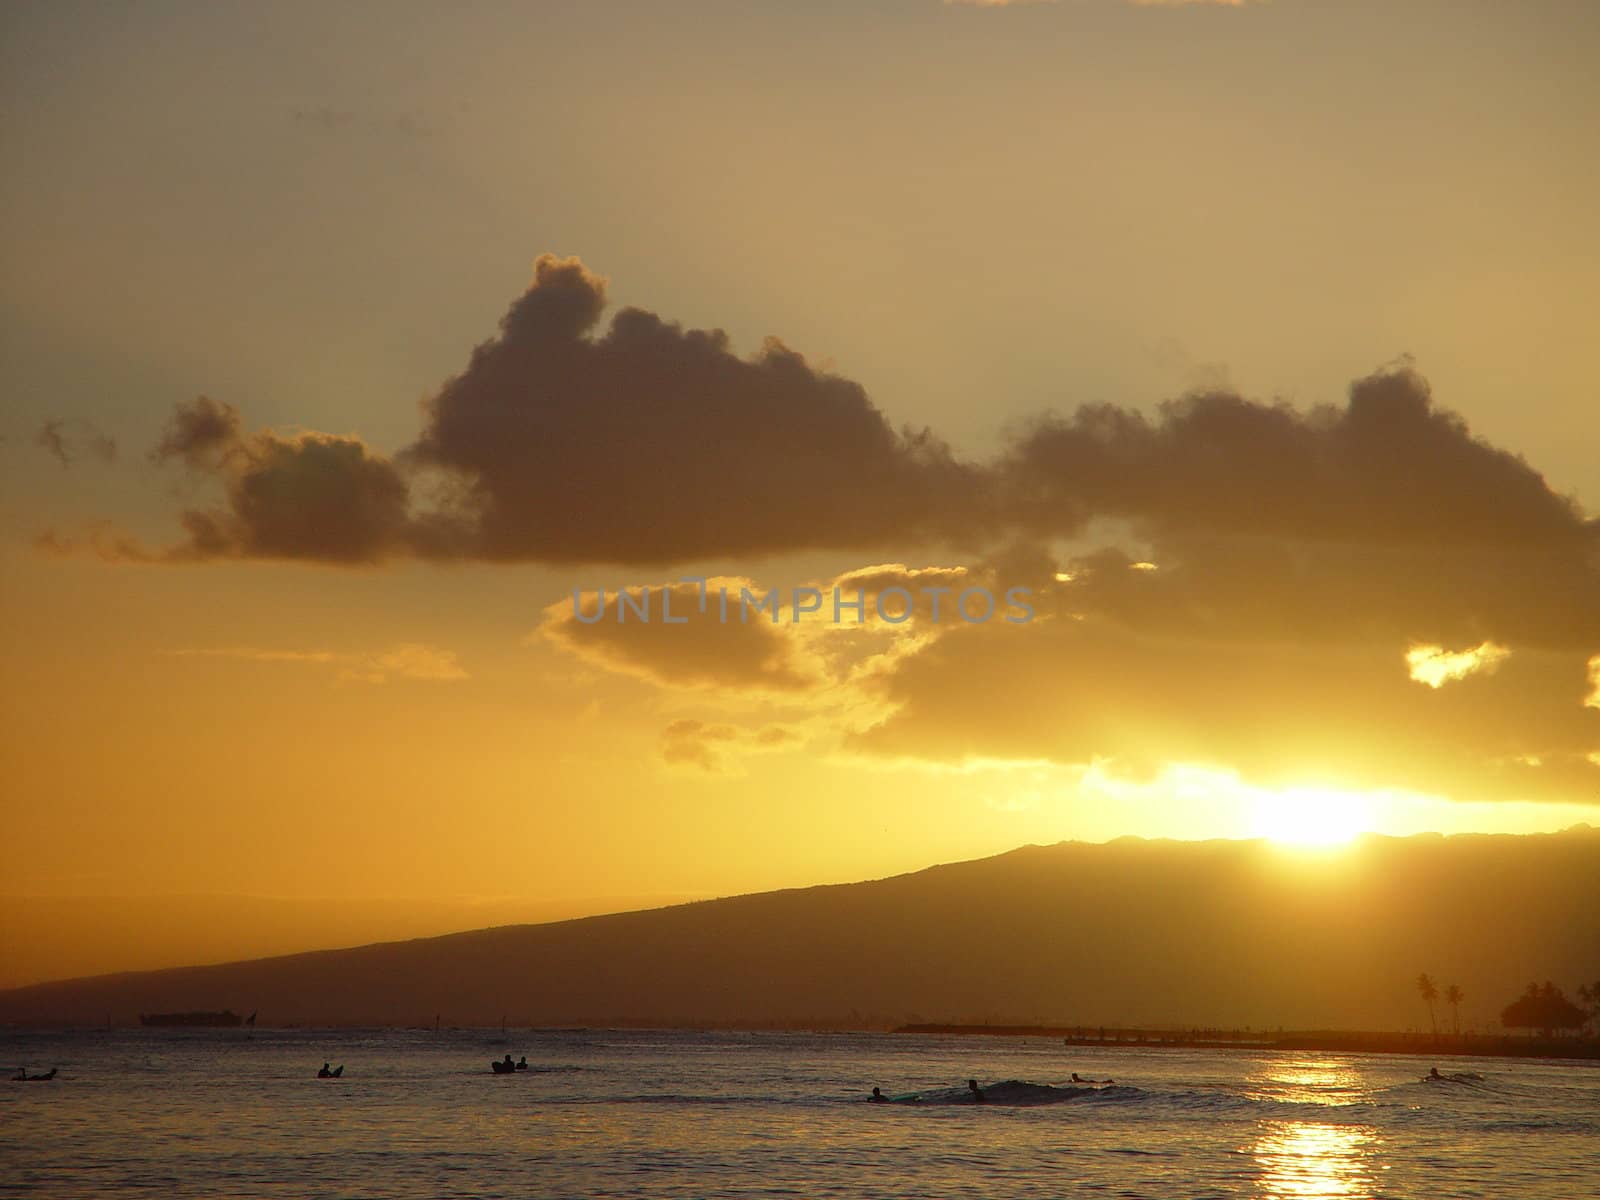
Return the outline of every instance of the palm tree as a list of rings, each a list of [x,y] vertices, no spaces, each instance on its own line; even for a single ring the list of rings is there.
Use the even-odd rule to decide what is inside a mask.
[[[1600,1032],[1600,981],[1596,981],[1592,986],[1579,986],[1578,994],[1587,1012],[1589,1019],[1596,1024],[1597,1032]]]
[[[1445,990],[1443,998],[1451,1007],[1453,1012],[1453,1031],[1456,1036],[1460,1034],[1459,1021],[1459,1006],[1465,997],[1459,985],[1451,983]]]
[[[1433,1034],[1437,1038],[1437,1026],[1435,1014],[1435,1003],[1438,993],[1434,983],[1428,974],[1424,973],[1418,976],[1416,984],[1419,993],[1428,1007]]]

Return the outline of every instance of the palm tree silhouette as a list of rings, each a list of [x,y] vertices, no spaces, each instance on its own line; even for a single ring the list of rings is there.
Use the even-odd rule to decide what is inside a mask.
[[[1452,982],[1445,990],[1443,997],[1446,1003],[1451,1006],[1453,1014],[1453,1031],[1456,1036],[1460,1034],[1459,1019],[1459,1005],[1464,1000],[1464,995],[1460,987]]]
[[[1589,1018],[1597,1025],[1597,1031],[1600,1031],[1600,981],[1596,981],[1592,986],[1580,986],[1577,993],[1586,1008]]]
[[[1437,1037],[1437,1026],[1435,1014],[1435,1004],[1438,994],[1434,983],[1428,974],[1422,973],[1417,977],[1416,985],[1419,993],[1427,1005],[1430,1017],[1430,1022],[1435,1038]]]

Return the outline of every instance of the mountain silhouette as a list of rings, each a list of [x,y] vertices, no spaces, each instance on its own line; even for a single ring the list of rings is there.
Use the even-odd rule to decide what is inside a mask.
[[[649,910],[212,965],[53,982],[0,992],[0,1022],[34,1024],[132,1023],[140,1011],[259,1010],[263,1024],[432,1024],[436,1014],[449,1025],[766,1024],[892,1025],[912,1021],[1291,1028],[1404,1028],[1427,1024],[1413,986],[1419,970],[1463,988],[1462,1027],[1493,1027],[1500,1008],[1533,978],[1580,983],[1598,968],[1600,833],[1581,826],[1560,835],[1369,837],[1338,851],[1300,853],[1262,842],[1117,841],[1033,847],[876,881],[764,893]]]

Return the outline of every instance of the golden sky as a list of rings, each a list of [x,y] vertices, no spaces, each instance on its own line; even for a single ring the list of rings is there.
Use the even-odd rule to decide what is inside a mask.
[[[1597,26],[1582,0],[1208,3],[604,2],[580,4],[48,5],[2,13],[0,424],[0,824],[14,897],[206,895],[605,907],[612,899],[715,894],[865,877],[1065,838],[1259,836],[1329,842],[1356,831],[1550,831],[1592,817],[1600,800],[1600,416],[1591,352],[1600,270]],[[886,623],[792,619],[793,588],[1029,588],[1032,621]],[[576,621],[573,592],[671,587],[688,623]],[[720,623],[697,611],[692,576],[786,594],[779,622]]]

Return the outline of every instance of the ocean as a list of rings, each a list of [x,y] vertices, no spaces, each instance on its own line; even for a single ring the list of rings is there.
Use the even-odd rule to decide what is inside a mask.
[[[1406,1058],[1364,1055],[1069,1047],[1050,1039],[898,1035],[647,1031],[314,1031],[262,1029],[4,1033],[0,1060],[36,1072],[59,1068],[53,1082],[9,1083],[0,1094],[0,1195],[64,1197],[507,1197],[1069,1197],[1526,1197],[1591,1200],[1600,1190],[1600,1066],[1544,1060]],[[527,1057],[530,1070],[497,1077],[488,1064],[508,1054]],[[920,1098],[886,1105],[865,1102],[875,1084],[888,1096]],[[340,1079],[315,1078],[324,1060],[345,1068]],[[1115,1083],[1075,1089],[1071,1072]],[[982,1085],[984,1104],[966,1096],[968,1078]],[[1423,1082],[1430,1065],[1457,1079]]]

